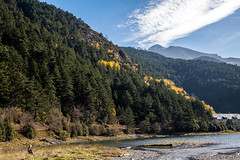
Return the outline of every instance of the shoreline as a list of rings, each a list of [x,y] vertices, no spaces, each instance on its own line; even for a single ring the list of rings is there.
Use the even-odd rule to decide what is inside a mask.
[[[172,137],[179,136],[196,136],[213,135],[232,134],[240,134],[240,132],[226,131],[224,132],[211,132],[203,133],[205,132],[197,133],[180,133],[164,135],[141,134],[126,134],[115,136],[90,136],[84,137],[86,136],[81,136],[74,138],[67,138],[66,142],[58,139],[54,136],[46,136],[46,134],[38,136],[34,139],[28,139],[19,134],[15,136],[17,137],[12,141],[8,142],[0,142],[0,150],[5,149],[7,149],[19,147],[23,147],[28,145],[41,146],[55,145],[62,144],[73,144],[82,143],[93,142],[104,141],[119,140],[138,139],[158,138]]]
[[[158,151],[147,150],[133,149],[125,149],[128,153],[129,154],[125,154],[119,157],[111,157],[111,160],[137,160],[150,159],[148,160],[154,159],[158,159],[162,156],[160,155],[164,155],[165,153]],[[191,157],[187,157],[188,160],[240,160],[240,151],[236,151],[238,152],[226,153],[209,153],[200,155],[196,155]]]
[[[147,159],[151,160],[152,159],[157,159],[161,154],[165,154],[161,152],[148,150],[137,149],[127,148],[129,147],[122,149],[125,150],[127,153],[128,154],[124,154],[119,157],[111,157],[111,160],[142,160]]]
[[[237,152],[223,153],[210,153],[199,155],[193,156],[188,159],[191,160],[240,160],[240,151],[235,151]]]
[[[31,140],[24,138],[17,138],[11,142],[0,142],[0,159],[7,152],[8,156],[11,157],[12,155],[19,156],[23,153],[27,155],[27,148],[29,144],[33,145],[34,157],[33,159],[37,159],[41,158],[50,157],[50,159],[53,157],[66,158],[66,160],[70,156],[75,156],[76,159],[83,158],[81,159],[92,157],[92,159],[111,159],[115,160],[134,159],[156,159],[161,156],[165,152],[149,150],[144,150],[136,148],[127,147],[123,148],[100,145],[93,142],[108,141],[112,141],[138,139],[159,138],[179,136],[211,135],[228,134],[240,134],[240,132],[228,133],[216,132],[214,133],[198,133],[171,135],[153,135],[145,134],[147,135],[139,134],[131,134],[115,136],[111,137],[99,136],[92,136],[84,137],[68,138],[67,141],[60,141],[53,137],[42,138],[38,137],[33,140]],[[189,158],[191,160],[207,160],[212,158],[212,160],[230,160],[234,158],[240,160],[240,153],[239,151],[235,153],[224,154],[220,153],[216,154],[197,155]],[[24,159],[27,157],[22,157],[18,159]],[[6,158],[6,160],[10,160],[11,158]],[[84,150],[84,152],[80,151]],[[47,154],[44,153],[47,152]]]

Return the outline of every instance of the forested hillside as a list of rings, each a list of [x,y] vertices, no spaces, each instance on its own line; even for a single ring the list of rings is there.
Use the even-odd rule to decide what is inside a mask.
[[[134,132],[135,128],[139,128],[138,132],[143,133],[164,133],[175,132],[212,131],[223,129],[217,125],[211,123],[212,116],[210,111],[205,109],[201,100],[188,100],[183,96],[168,88],[164,83],[152,81],[147,85],[141,77],[142,69],[147,74],[151,74],[149,70],[132,63],[127,54],[120,48],[114,45],[100,34],[94,31],[80,19],[51,5],[33,0],[0,0],[0,97],[0,102],[2,122],[9,124],[9,120],[22,126],[33,127],[31,124],[37,121],[49,125],[49,130],[53,131],[60,136],[67,136],[68,132],[72,137],[79,135],[114,135],[119,133],[118,129],[109,128],[108,124],[121,124],[126,126],[126,132]],[[7,139],[3,137],[0,141],[6,141]],[[3,124],[1,130],[6,131]],[[25,127],[22,132],[25,135]],[[2,135],[6,132],[0,132]]]
[[[240,67],[235,65],[198,60],[184,60],[167,58],[157,53],[149,52],[132,48],[124,48],[124,49],[133,61],[135,63],[137,63],[141,66],[143,73],[152,76],[156,78],[165,78],[170,79],[176,83],[178,87],[179,86],[183,87],[188,93],[192,93],[212,106],[216,112],[229,113],[240,113],[240,101],[239,97],[240,93]]]

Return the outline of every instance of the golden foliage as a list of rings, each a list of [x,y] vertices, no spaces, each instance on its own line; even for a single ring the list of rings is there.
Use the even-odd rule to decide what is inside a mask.
[[[142,79],[144,79],[144,81],[149,81],[154,79],[151,77],[146,76]]]
[[[132,68],[134,71],[138,71],[138,70],[137,66],[133,65]]]
[[[216,113],[213,108],[213,106],[212,108],[209,104],[208,106],[204,101],[200,101],[203,103],[204,107],[206,110],[210,110],[212,114],[216,114]]]
[[[112,61],[107,61],[101,60],[100,63],[105,65],[106,66],[110,66],[112,69],[115,65],[115,69],[116,68],[120,70],[120,64],[118,62]]]
[[[184,96],[185,95],[187,95],[186,91],[181,88],[174,86],[169,87],[176,92],[178,94],[180,94]]]
[[[116,110],[113,106],[113,112],[112,113],[115,118],[116,115]]]
[[[91,43],[91,46],[95,46],[98,50],[100,45],[99,43],[94,41],[94,42]]]
[[[108,49],[108,53],[113,53],[113,50],[112,49]]]
[[[99,49],[99,43],[96,43],[96,48]]]
[[[191,96],[188,95],[186,91],[182,88],[176,87],[173,81],[172,81],[168,79],[155,79],[156,82],[160,83],[162,80],[167,87],[168,85],[170,89],[175,91],[178,94],[180,94],[186,98],[186,99],[191,100],[195,100],[195,98]],[[213,106],[212,108],[209,104],[208,106],[203,100],[202,102],[206,110],[209,110],[213,113],[211,114],[216,114],[216,113],[213,108]],[[151,77],[145,76],[144,79],[145,83],[149,86],[149,83],[147,83],[151,80],[153,80],[153,78]]]
[[[166,86],[167,85],[174,86],[176,84],[174,82],[168,79],[163,79],[163,80]]]

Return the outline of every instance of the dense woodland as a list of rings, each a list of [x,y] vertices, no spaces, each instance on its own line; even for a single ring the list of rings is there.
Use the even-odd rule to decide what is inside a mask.
[[[192,93],[212,106],[216,112],[225,113],[240,113],[240,101],[239,97],[240,93],[240,67],[236,65],[227,64],[223,63],[219,63],[201,60],[186,60],[167,58],[157,53],[149,52],[143,50],[139,50],[129,47],[124,48],[124,49],[133,61],[135,63],[137,63],[141,66],[143,73],[152,76],[156,78],[165,78],[170,79],[175,82],[178,86],[183,87],[188,93]]]
[[[14,136],[14,132],[11,127],[11,123],[22,124],[21,133],[27,137],[34,138],[35,130],[32,124],[38,122],[49,125],[49,129],[61,137],[85,135],[112,135],[119,134],[119,128],[109,126],[126,125],[125,133],[168,133],[183,132],[216,131],[226,129],[226,125],[219,125],[212,123],[212,116],[210,111],[206,110],[200,100],[188,100],[183,96],[168,88],[164,83],[152,81],[147,85],[142,78],[142,74],[157,74],[156,70],[151,71],[143,65],[139,66],[131,61],[125,52],[110,42],[100,34],[94,31],[80,19],[51,5],[33,0],[0,0],[0,105],[1,109],[0,132],[0,141],[10,141]]]

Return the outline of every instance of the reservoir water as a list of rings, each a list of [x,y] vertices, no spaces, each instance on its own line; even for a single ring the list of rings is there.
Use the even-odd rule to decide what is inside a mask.
[[[161,160],[185,160],[192,156],[196,155],[212,153],[214,154],[221,153],[228,153],[240,151],[240,134],[223,134],[221,135],[209,135],[187,136],[172,137],[160,138],[155,138],[127,140],[112,141],[98,142],[96,143],[100,143],[103,145],[113,146],[120,147],[135,147],[146,144],[163,143],[183,142],[188,143],[207,143],[211,142],[215,145],[210,145],[205,147],[191,148],[166,148],[162,149],[158,148],[142,148],[148,150],[153,150],[159,152],[160,152],[158,159]]]

